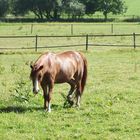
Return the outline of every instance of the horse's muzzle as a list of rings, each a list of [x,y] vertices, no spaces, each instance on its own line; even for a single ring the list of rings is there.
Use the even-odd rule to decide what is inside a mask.
[[[39,89],[33,89],[33,93],[36,94],[39,92]]]

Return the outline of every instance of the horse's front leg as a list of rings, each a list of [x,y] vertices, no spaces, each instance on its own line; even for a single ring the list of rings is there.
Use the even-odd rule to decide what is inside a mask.
[[[48,95],[47,90],[47,85],[43,85],[45,86],[42,86],[43,90],[44,102],[44,109],[46,110],[48,105],[47,98],[47,93]]]
[[[47,111],[50,112],[51,112],[51,102],[50,104],[51,100],[51,99],[53,88],[54,83],[52,81],[51,84],[47,87],[49,87],[48,92],[47,100],[48,102],[48,107]]]

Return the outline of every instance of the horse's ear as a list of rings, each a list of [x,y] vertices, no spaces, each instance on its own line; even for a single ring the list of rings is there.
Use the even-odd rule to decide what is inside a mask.
[[[30,65],[31,69],[33,69],[33,62],[31,62]]]

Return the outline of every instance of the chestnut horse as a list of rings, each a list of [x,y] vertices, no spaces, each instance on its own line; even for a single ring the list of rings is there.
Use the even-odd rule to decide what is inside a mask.
[[[40,84],[43,90],[44,100],[44,109],[47,109],[48,112],[52,111],[51,110],[50,105],[51,95],[53,90],[54,84],[55,83],[68,83],[70,86],[71,87],[69,92],[67,98],[69,101],[72,97],[74,91],[76,99],[76,105],[79,106],[80,106],[80,102],[81,96],[83,92],[86,83],[87,75],[87,61],[85,57],[81,53],[74,51],[65,51],[67,52],[59,53],[57,54],[48,52],[46,53],[41,55],[31,67],[31,72],[30,77],[32,81],[33,85],[33,91],[36,95],[38,93],[39,89],[39,84]]]

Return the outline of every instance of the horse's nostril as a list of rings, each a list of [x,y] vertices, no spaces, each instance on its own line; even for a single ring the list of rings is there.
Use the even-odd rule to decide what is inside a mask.
[[[37,89],[33,89],[33,93],[37,94],[39,91],[39,89],[35,90]]]

